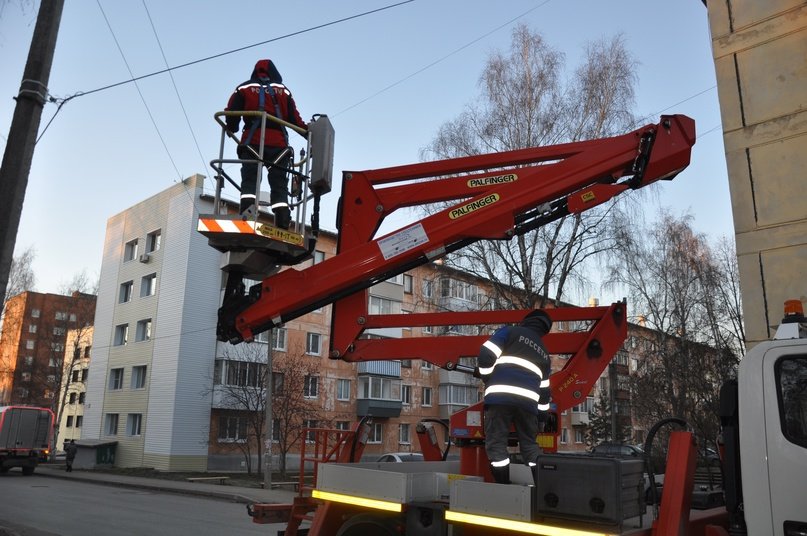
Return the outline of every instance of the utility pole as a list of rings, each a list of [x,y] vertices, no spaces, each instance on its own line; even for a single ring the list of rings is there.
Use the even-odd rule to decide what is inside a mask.
[[[264,489],[271,489],[272,455],[273,424],[272,409],[273,379],[273,358],[272,354],[273,338],[273,329],[267,332],[268,338],[266,384],[266,399],[265,403],[266,415],[266,422],[265,427],[266,431],[266,435],[264,455]]]
[[[47,87],[64,4],[64,0],[42,0],[19,92],[15,99],[17,101],[0,169],[0,297],[4,302],[27,183],[42,112],[48,93]]]

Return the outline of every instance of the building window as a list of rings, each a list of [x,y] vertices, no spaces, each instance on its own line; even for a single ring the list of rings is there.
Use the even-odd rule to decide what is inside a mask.
[[[425,298],[431,298],[433,294],[434,281],[428,280],[424,280],[422,283],[422,296]]]
[[[135,240],[130,241],[125,244],[124,255],[124,262],[128,262],[137,258],[138,252],[138,239],[133,239]]]
[[[51,341],[50,347],[51,345],[51,350],[57,353],[62,354],[63,354],[64,350],[64,345],[60,343],[52,342]]]
[[[71,313],[69,316],[69,321],[72,322],[76,322],[76,320],[77,318],[75,313]]]
[[[410,428],[410,424],[406,423],[400,423],[399,426],[399,443],[404,444],[411,444]]]
[[[401,314],[401,302],[399,301],[371,295],[369,299],[368,313],[373,315],[388,314]]]
[[[422,361],[421,364],[421,369],[424,370],[431,370],[434,368],[433,367],[432,363],[426,361]]]
[[[360,376],[358,380],[359,384],[359,398],[366,399],[373,399],[399,401],[401,396],[400,392],[401,388],[401,380],[397,378],[382,377],[376,376]]]
[[[114,346],[119,346],[126,345],[128,341],[128,324],[122,324],[115,327]]]
[[[49,367],[52,368],[59,366],[59,364],[56,359],[57,358],[51,357],[49,359]]]
[[[432,389],[429,387],[423,387],[422,392],[422,404],[424,407],[428,407],[432,406]]]
[[[77,399],[77,393],[73,392],[69,394],[69,404],[75,404]]]
[[[29,366],[33,364],[33,360],[34,360],[33,356],[26,356],[25,359],[25,364]]]
[[[80,392],[79,395],[78,400],[79,404],[83,404],[85,403],[86,393],[84,392]]]
[[[113,436],[117,435],[118,431],[118,425],[119,415],[115,413],[108,413],[105,416],[104,434],[108,436]]]
[[[311,399],[318,397],[318,377],[314,376],[306,375],[304,381],[304,397]]]
[[[272,393],[277,394],[283,393],[284,389],[284,385],[285,377],[284,373],[280,372],[272,372]]]
[[[73,370],[71,374],[71,381],[73,382],[77,382],[79,381],[79,377],[80,371],[78,370]]]
[[[90,358],[91,345],[89,345],[84,348],[84,358]]]
[[[318,333],[308,332],[306,338],[306,354],[318,356],[321,355],[321,335]]]
[[[582,444],[584,441],[584,434],[582,429],[575,429],[575,443],[578,444]]]
[[[315,420],[303,420],[303,426],[306,430],[305,434],[307,443],[313,443],[316,439],[316,432],[312,429],[316,429],[318,426],[318,422]]]
[[[334,424],[335,429],[344,431],[348,431],[350,428],[350,422],[348,421],[336,421]]]
[[[161,230],[157,230],[150,233],[146,236],[146,247],[145,252],[150,253],[159,250],[161,245]]]
[[[67,321],[69,317],[67,313],[59,311],[55,312],[55,320],[60,321]]]
[[[478,388],[474,386],[451,384],[443,384],[439,386],[439,403],[442,405],[460,405],[467,406],[476,403],[478,398]]]
[[[401,396],[401,400],[403,405],[411,405],[411,385],[402,385]]]
[[[151,339],[151,332],[152,324],[151,319],[144,319],[137,322],[136,329],[136,342],[147,341]]]
[[[131,437],[137,436],[141,436],[142,414],[128,414],[127,419],[127,435]]]
[[[66,332],[66,329],[62,327],[54,327],[53,330],[53,335],[58,336],[64,336]]]
[[[82,382],[86,382],[88,375],[88,369],[84,368],[86,369],[82,369],[81,374],[81,380]]]
[[[83,423],[83,416],[81,415],[77,415],[75,421],[75,427],[77,428],[81,428]]]
[[[272,426],[272,442],[279,442],[280,440],[281,427],[281,423],[280,419],[273,419]]]
[[[31,317],[34,318],[39,318],[40,316],[40,310],[38,309],[32,309],[31,312]]]
[[[422,333],[425,334],[432,334],[433,332],[433,327],[431,326],[425,326],[421,328]]]
[[[276,328],[272,330],[272,349],[277,351],[281,351],[285,352],[287,349],[287,332],[286,328]]]
[[[131,389],[141,389],[145,388],[146,382],[147,365],[141,365],[139,366],[132,366]]]
[[[29,324],[28,328],[28,332],[34,334],[37,332],[37,325],[35,324]]]
[[[413,294],[413,276],[408,274],[403,274],[403,289],[405,294]]]
[[[131,301],[133,293],[133,281],[128,281],[121,284],[119,291],[119,303],[126,303]]]
[[[22,372],[21,376],[21,380],[24,382],[30,382],[31,380],[31,373],[29,372]]]
[[[29,350],[33,350],[35,346],[34,341],[32,340],[26,340],[26,349]]]
[[[66,427],[71,428],[69,427],[73,427],[73,416],[67,416],[66,421]]]
[[[118,390],[122,389],[123,383],[124,368],[115,368],[110,370],[109,382],[108,387],[109,390]]]
[[[369,435],[367,442],[369,444],[379,444],[383,442],[383,427],[382,423],[372,423]]]
[[[226,415],[222,415],[219,420],[218,439],[219,442],[245,442],[247,438],[247,419]]]
[[[337,379],[337,400],[350,400],[350,379]]]
[[[152,273],[141,278],[141,288],[140,297],[146,297],[155,295],[156,293],[157,273]]]
[[[227,385],[245,387],[262,387],[265,382],[264,376],[265,372],[265,364],[254,362],[232,360],[216,359],[214,366],[214,380],[216,385]]]
[[[561,429],[560,442],[562,444],[567,444],[568,442],[568,430],[567,428],[563,428]]]

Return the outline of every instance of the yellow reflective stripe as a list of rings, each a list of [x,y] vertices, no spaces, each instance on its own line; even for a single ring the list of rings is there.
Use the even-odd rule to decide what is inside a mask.
[[[492,385],[485,389],[485,396],[492,394],[498,393],[511,394],[524,397],[539,402],[540,396],[536,393],[524,388],[514,386],[502,385]]]
[[[546,403],[548,404],[538,404],[538,409],[541,411],[548,411],[550,408],[550,404]]]
[[[506,459],[498,461],[492,461],[490,462],[491,466],[496,467],[504,467],[509,466],[510,462],[509,458],[506,458]]]
[[[481,375],[487,375],[492,373],[494,369],[494,365],[490,367],[481,367],[480,366],[479,371]]]
[[[542,388],[546,388],[550,387],[550,380],[548,379],[541,381],[540,386]]]
[[[312,497],[319,499],[375,509],[396,512],[402,512],[402,505],[399,503],[342,494],[314,489],[312,492]]]
[[[492,342],[493,341],[487,340],[482,346],[490,350],[497,358],[502,354],[502,350],[499,346]]]
[[[501,531],[510,531],[547,536],[610,536],[614,534],[613,532],[593,531],[574,529],[530,522],[506,519],[454,511],[455,510],[446,510],[445,515],[445,520],[448,521],[478,525],[486,528],[495,527]]]

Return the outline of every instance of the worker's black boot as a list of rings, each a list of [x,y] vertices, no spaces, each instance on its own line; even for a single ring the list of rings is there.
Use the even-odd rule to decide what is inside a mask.
[[[250,217],[256,213],[256,210],[253,199],[240,199],[240,207],[239,214]]]
[[[496,483],[503,484],[510,484],[510,471],[509,465],[503,467],[499,467],[491,466],[491,471],[494,479]]]
[[[290,210],[286,207],[282,207],[280,208],[274,209],[275,226],[282,229],[288,229],[291,223]]]

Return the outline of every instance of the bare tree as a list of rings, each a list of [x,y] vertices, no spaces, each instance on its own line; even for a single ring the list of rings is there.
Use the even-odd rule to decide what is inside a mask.
[[[266,426],[267,348],[267,344],[254,343],[226,347],[222,360],[217,364],[214,390],[220,391],[220,408],[219,437],[226,437],[232,440],[229,445],[243,455],[248,473],[253,471],[252,458],[257,457],[257,471],[263,464],[263,447],[267,435]],[[273,356],[272,390],[272,411],[275,431],[271,449],[280,455],[280,470],[282,477],[286,478],[286,455],[300,441],[306,422],[320,419],[322,414],[321,405],[317,403],[319,383],[319,361],[304,354],[300,347],[283,355]]]
[[[692,230],[689,216],[677,218],[664,211],[650,234],[636,234],[626,225],[619,229],[620,247],[611,259],[609,271],[611,284],[616,284],[627,290],[632,306],[641,316],[646,326],[647,350],[632,381],[632,401],[634,412],[641,424],[648,426],[663,418],[672,416],[686,419],[703,439],[716,437],[718,421],[717,416],[719,386],[727,379],[735,375],[740,355],[736,334],[730,334],[736,318],[739,322],[739,309],[727,315],[726,310],[730,301],[723,293],[726,281],[735,276],[726,273],[707,240]]]
[[[624,132],[632,123],[636,64],[620,36],[590,44],[582,63],[565,86],[563,81],[564,55],[548,45],[541,35],[520,24],[513,32],[511,47],[507,54],[496,52],[489,57],[480,80],[480,98],[469,105],[459,117],[443,125],[430,145],[421,152],[423,159],[458,157],[602,137]],[[586,263],[617,246],[616,237],[611,231],[613,214],[609,207],[600,207],[581,214],[571,215],[531,232],[500,242],[480,241],[450,256],[445,262],[462,270],[492,281],[497,292],[513,287],[525,289],[520,307],[544,307],[549,300],[559,303],[572,283],[587,284]]]
[[[279,468],[282,479],[287,477],[287,456],[294,446],[306,440],[304,430],[309,423],[315,422],[318,427],[329,425],[323,419],[322,405],[319,401],[322,379],[319,375],[319,360],[306,355],[301,347],[297,347],[274,362],[274,389],[272,398],[273,428],[275,428],[273,435],[272,449],[280,455]]]

